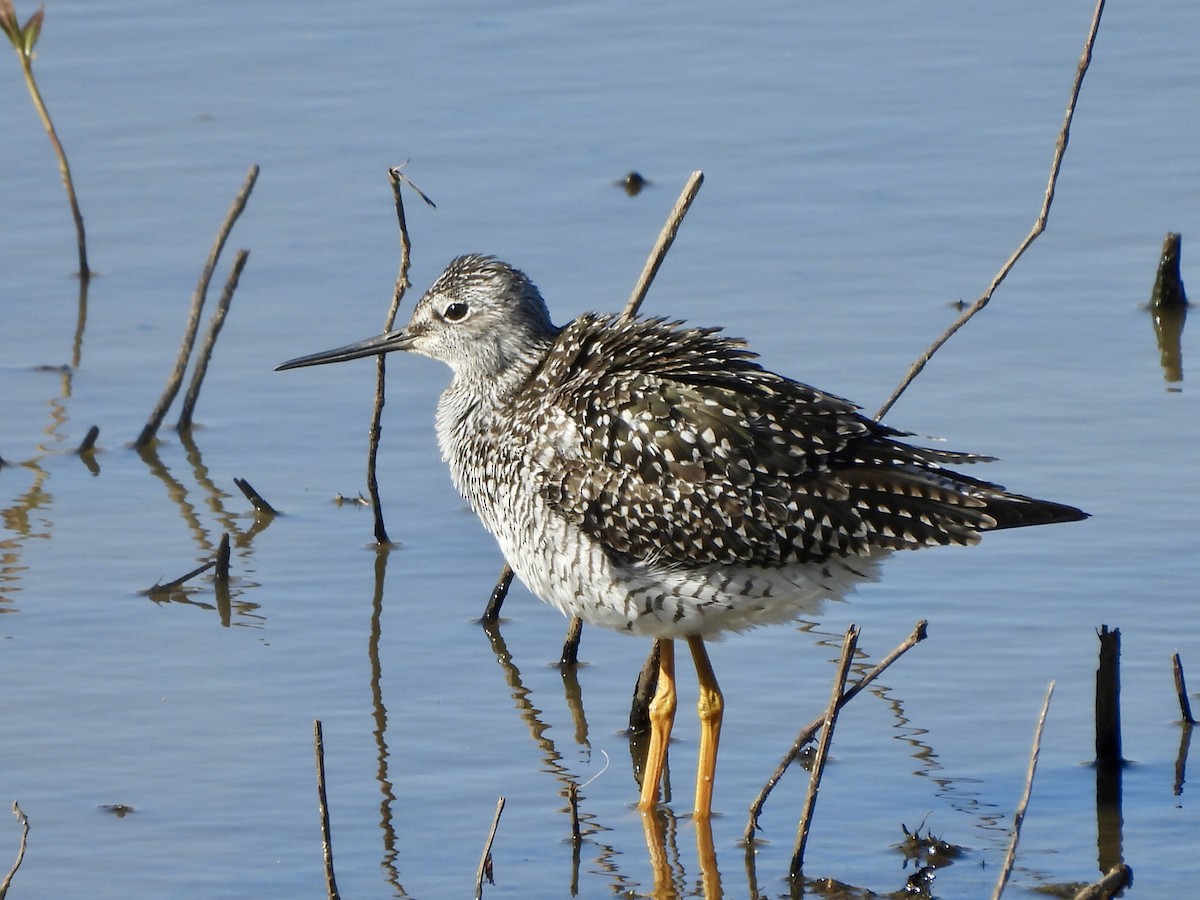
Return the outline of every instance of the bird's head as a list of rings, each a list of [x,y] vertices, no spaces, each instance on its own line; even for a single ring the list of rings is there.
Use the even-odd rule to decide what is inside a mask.
[[[557,333],[539,291],[523,272],[493,257],[467,254],[452,261],[416,305],[407,327],[338,348],[293,359],[278,366],[277,370],[344,361],[401,350],[410,351],[447,363],[459,378],[498,379],[517,363],[536,361]]]

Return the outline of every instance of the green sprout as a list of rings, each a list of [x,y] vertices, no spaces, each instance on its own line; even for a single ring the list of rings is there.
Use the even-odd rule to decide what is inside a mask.
[[[85,235],[82,215],[79,208],[67,159],[34,77],[32,67],[35,46],[41,32],[44,16],[44,7],[40,7],[21,27],[11,0],[0,0],[0,28],[8,38],[16,51],[21,63],[26,83],[37,111],[57,156],[60,170],[71,208],[76,228],[81,280],[87,281],[91,274],[87,261]]]

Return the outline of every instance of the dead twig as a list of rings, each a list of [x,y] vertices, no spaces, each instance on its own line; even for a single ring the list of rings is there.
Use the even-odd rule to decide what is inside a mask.
[[[243,183],[218,231],[209,255],[193,295],[189,318],[176,362],[160,400],[134,444],[139,449],[146,447],[153,441],[165,415],[178,392],[193,348],[207,291],[220,254],[234,225],[244,208],[258,176],[259,168],[256,164],[251,166]]]
[[[278,515],[277,510],[257,492],[249,482],[244,479],[234,477],[234,483],[253,506],[257,513],[268,515]]]
[[[1179,653],[1175,652],[1172,656],[1172,664],[1174,681],[1183,722],[1190,725],[1196,724],[1189,701],[1183,669]]]
[[[143,593],[153,596],[168,593],[178,589],[189,580],[215,566],[216,560],[210,560],[171,582],[164,583],[157,583]]]
[[[504,796],[499,796],[488,836],[486,840],[477,871],[475,891],[475,900],[482,900],[483,892],[483,884],[486,877],[489,884],[493,884],[491,849],[497,832],[500,818],[506,802]]]
[[[1042,207],[1031,230],[994,277],[988,288],[912,365],[898,386],[875,415],[876,421],[883,418],[936,352],[963,326],[986,307],[995,291],[1031,244],[1045,230],[1063,158],[1068,144],[1070,129],[1083,80],[1089,66],[1104,7],[1106,0],[1098,0],[1077,69],[1062,127],[1058,136]]]
[[[484,613],[480,620],[482,625],[494,625],[499,619],[500,610],[506,597],[514,575],[513,570],[506,563],[503,567],[487,603]]]
[[[794,881],[801,877],[804,853],[822,777],[833,733],[841,706],[844,686],[855,651],[860,630],[857,626],[850,625],[846,633],[835,676],[831,697],[824,717],[822,734],[816,753],[797,831],[797,836],[788,876]]]
[[[1022,796],[1014,814],[1012,835],[999,878],[992,896],[992,900],[999,900],[1009,879],[1014,864],[1021,828],[1031,795],[1033,781],[1038,761],[1043,730],[1055,684],[1053,680],[1049,685],[1037,724],[1030,756],[1025,784]]]
[[[748,820],[743,839],[749,848],[759,827],[758,820],[768,796],[788,768],[823,725],[826,716],[821,715],[801,730],[788,753],[784,755],[779,765],[750,807]],[[839,702],[839,710],[873,682],[903,654],[927,637],[927,620],[919,620],[912,633],[864,676],[843,694]]]
[[[703,183],[704,175],[700,169],[691,174],[657,239],[645,266],[621,316],[624,321],[636,316],[648,290],[675,238],[682,222]]]
[[[93,425],[89,429],[79,447],[77,448],[76,453],[81,455],[94,452],[95,448],[95,443],[98,438],[100,430],[98,426]]]
[[[1132,885],[1133,881],[1133,873],[1131,867],[1123,863],[1114,866],[1098,881],[1081,889],[1073,896],[1072,900],[1110,900],[1119,892]]]
[[[367,484],[374,517],[374,533],[377,544],[390,544],[383,517],[377,477],[377,460],[382,428],[381,424],[383,407],[386,401],[385,387],[386,365],[385,356],[381,354],[376,358],[377,374],[376,395],[369,432],[367,471]],[[399,232],[401,251],[399,270],[394,289],[393,299],[385,320],[384,333],[393,331],[399,307],[407,289],[411,284],[408,277],[411,250],[401,189],[401,184],[407,184],[430,206],[436,208],[434,203],[401,172],[405,163],[391,167],[388,171],[393,193]]]
[[[16,858],[4,879],[0,884],[0,900],[5,897],[14,876],[21,865],[25,854],[30,827],[28,819],[15,800],[12,807],[13,814],[17,817],[22,829],[22,833]]]
[[[328,900],[339,900],[340,895],[337,888],[334,870],[330,830],[330,824],[326,793],[322,722],[318,719],[314,719],[314,749],[316,764],[318,803],[321,826],[323,856]]]
[[[181,432],[191,428],[195,406],[215,345],[216,340],[222,328],[235,291],[248,258],[249,250],[239,249],[205,336],[197,355],[197,361],[183,402],[180,416],[175,429]]]

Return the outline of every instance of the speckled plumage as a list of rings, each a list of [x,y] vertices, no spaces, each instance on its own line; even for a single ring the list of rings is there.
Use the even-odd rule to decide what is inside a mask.
[[[874,574],[878,559],[892,550],[977,542],[981,531],[1083,518],[1078,509],[1005,492],[1001,487],[945,468],[988,458],[910,446],[899,432],[864,417],[852,403],[763,369],[742,341],[676,322],[585,314],[561,328],[553,326],[539,292],[524,274],[493,258],[473,255],[455,259],[419,302],[406,329],[352,347],[295,361],[301,364],[404,349],[442,360],[455,372],[437,408],[437,434],[456,486],[498,541],[511,567],[540,598],[588,622],[659,637],[717,637],[721,632],[791,619],[824,597],[840,595]]]

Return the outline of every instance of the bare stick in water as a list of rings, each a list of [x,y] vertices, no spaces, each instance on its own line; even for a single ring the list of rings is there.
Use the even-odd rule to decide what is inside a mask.
[[[182,410],[176,426],[177,431],[186,431],[191,428],[195,406],[215,345],[216,340],[222,328],[235,291],[249,255],[249,249],[238,249],[235,260],[197,355],[197,361],[182,406]]]
[[[499,821],[506,802],[504,796],[499,796],[488,836],[486,840],[477,871],[475,894],[475,900],[482,900],[483,892],[483,884],[486,876],[491,883],[491,850],[498,828]]]
[[[322,722],[317,718],[314,722],[314,750],[316,763],[318,804],[321,826],[323,856],[328,900],[339,900],[340,896],[337,888],[334,870],[330,830],[330,824],[326,793]]]
[[[179,389],[193,348],[206,293],[219,257],[231,230],[244,208],[258,175],[259,168],[256,163],[250,167],[245,180],[233,202],[218,232],[193,296],[190,315],[175,366],[159,401],[134,445],[138,449],[148,446],[152,441]]]
[[[750,807],[750,814],[743,837],[749,851],[756,832],[763,807],[768,796],[788,768],[823,725],[825,718],[824,713],[801,730],[792,746]],[[907,638],[856,683],[843,694],[839,702],[839,710],[874,681],[901,656],[927,636],[927,620],[920,620]]]
[[[1183,721],[1187,724],[1192,725],[1197,723],[1193,717],[1187,692],[1185,679],[1180,656],[1178,652],[1172,654],[1172,664],[1174,680],[1179,704]]]
[[[704,177],[702,170],[696,170],[688,179],[662,230],[622,314],[622,319],[629,319],[636,315],[648,290],[675,238],[682,222],[703,183]]]
[[[390,544],[383,517],[377,477],[377,460],[382,428],[381,424],[382,412],[385,402],[385,386],[386,364],[384,354],[376,357],[377,373],[376,397],[370,425],[367,472],[367,484],[373,510],[375,539],[378,544]],[[434,203],[401,172],[405,163],[388,169],[394,198],[401,248],[401,257],[392,303],[385,319],[384,332],[392,332],[399,307],[407,288],[411,286],[408,276],[411,248],[401,190],[401,185],[405,183],[418,193],[429,206],[435,207]]]
[[[14,876],[21,865],[25,854],[30,827],[28,819],[15,800],[12,809],[13,813],[18,819],[22,828],[22,833],[15,861],[2,882],[0,882],[0,900],[5,897]]]
[[[1052,680],[1048,688],[1037,724],[1027,770],[1026,780],[1022,796],[1014,813],[1013,831],[999,879],[992,895],[993,900],[998,900],[1002,894],[1009,878],[1014,864],[1020,831],[1030,798],[1038,760],[1040,753],[1040,747],[1044,726],[1055,685]]]
[[[1068,144],[1070,128],[1084,77],[1089,66],[1104,7],[1106,0],[1098,0],[1077,69],[1062,127],[1058,136],[1042,207],[1031,230],[995,276],[987,289],[912,365],[899,385],[875,415],[876,420],[882,419],[937,351],[961,328],[990,303],[993,294],[1034,240],[1045,230],[1064,154]]]
[[[797,832],[797,836],[789,873],[793,880],[801,878],[804,854],[821,780],[838,715],[842,705],[843,690],[861,630],[852,624],[846,633],[834,681],[831,698],[824,717],[822,734],[814,761]]]

